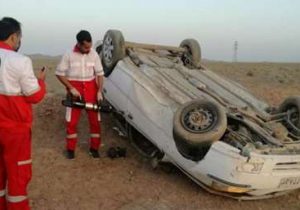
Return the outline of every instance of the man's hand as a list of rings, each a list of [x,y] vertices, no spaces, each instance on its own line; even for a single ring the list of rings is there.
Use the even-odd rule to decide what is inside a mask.
[[[69,90],[73,97],[75,97],[80,98],[81,96],[81,94],[79,92],[76,88],[73,87],[69,89]]]
[[[44,81],[46,77],[46,69],[47,68],[43,67],[42,68],[38,73],[37,77],[39,80],[43,80]]]
[[[101,101],[103,101],[103,99],[102,92],[99,90],[98,89],[97,96],[97,100],[99,104]]]

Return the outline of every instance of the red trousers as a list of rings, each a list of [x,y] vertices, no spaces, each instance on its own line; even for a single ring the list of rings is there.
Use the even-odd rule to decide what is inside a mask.
[[[32,174],[31,155],[31,132],[30,128],[20,130],[16,129],[7,129],[0,128],[0,210],[30,210],[27,194],[27,186],[31,179]]]
[[[77,133],[77,125],[79,121],[81,112],[83,110],[76,108],[69,108],[69,106],[66,110],[66,134],[67,132],[66,141],[66,148],[69,150],[75,150],[78,138]],[[87,111],[90,128],[90,148],[98,150],[101,142],[101,138],[100,134],[101,130],[100,121],[101,121],[99,112],[91,111]],[[76,81],[69,81],[80,93],[82,97],[86,102],[93,103],[97,103],[97,94],[98,88],[95,80],[86,82]]]

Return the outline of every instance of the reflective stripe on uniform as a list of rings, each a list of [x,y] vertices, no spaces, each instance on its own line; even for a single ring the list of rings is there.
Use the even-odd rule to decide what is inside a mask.
[[[11,96],[21,96],[24,95],[20,92],[16,93],[18,92],[15,93],[6,91],[0,90],[0,94],[2,95]]]
[[[100,138],[100,134],[96,133],[91,133],[90,136],[92,138]]]
[[[5,195],[5,189],[1,190],[0,191],[0,197],[6,196]]]
[[[69,76],[67,76],[67,79],[73,81],[80,81],[85,82],[90,81],[96,78],[95,77],[93,74],[93,76],[89,76],[85,77],[84,75],[82,76],[75,77]],[[83,70],[82,72],[84,72]]]
[[[36,93],[41,90],[41,88],[39,85],[38,87],[34,89],[29,92],[25,93],[25,96],[29,96],[34,94],[35,93]]]
[[[18,164],[19,166],[24,165],[31,164],[32,163],[32,159],[28,159],[30,160],[18,161],[17,165]]]
[[[6,198],[8,202],[14,203],[18,203],[23,201],[27,199],[27,196],[7,196]]]
[[[77,134],[76,133],[74,134],[70,134],[65,137],[68,139],[77,138]]]
[[[71,120],[71,116],[72,108],[68,107],[66,109],[66,113],[65,120],[68,122],[72,121]]]

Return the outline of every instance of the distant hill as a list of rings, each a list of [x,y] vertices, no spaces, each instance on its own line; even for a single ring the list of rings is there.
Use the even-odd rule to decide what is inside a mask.
[[[36,59],[51,60],[56,60],[61,58],[61,55],[56,56],[52,56],[41,54],[33,54],[29,55],[26,56],[28,56],[32,59]]]
[[[53,56],[41,54],[28,54],[30,55],[26,55],[28,56],[32,59],[46,59],[55,60],[60,59],[62,55]],[[212,62],[216,60],[212,60],[203,58],[201,60],[204,62]],[[221,60],[220,62],[222,62]]]

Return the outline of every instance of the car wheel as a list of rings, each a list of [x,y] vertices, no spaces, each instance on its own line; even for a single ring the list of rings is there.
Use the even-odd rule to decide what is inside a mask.
[[[280,113],[285,112],[287,113],[286,118],[284,122],[284,124],[291,133],[297,136],[300,136],[300,96],[292,96],[294,97],[289,97],[283,101],[283,103],[279,106],[278,110]]]
[[[200,67],[201,59],[201,49],[199,44],[197,40],[193,39],[186,39],[181,42],[180,47],[181,47],[186,49],[186,51],[182,56],[182,60],[185,66],[186,66],[189,68],[198,68]]]
[[[102,40],[98,40],[95,44],[94,47],[97,53],[100,57],[101,58],[102,49],[103,43],[103,41]]]
[[[100,53],[101,55],[103,45],[102,44],[96,47],[96,51],[100,57]]]
[[[173,123],[173,135],[178,151],[185,157],[192,160],[197,161],[203,159],[213,142],[218,141],[222,137],[226,130],[227,124],[227,119],[225,110],[218,104],[214,102],[206,100],[196,100],[187,103],[180,107],[176,112],[174,116]]]
[[[121,32],[117,30],[108,30],[105,35],[103,40],[102,51],[102,63],[104,68],[105,76],[108,77],[111,73],[117,62],[125,57],[125,43],[124,38]]]

